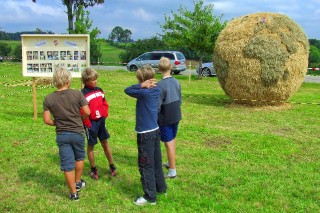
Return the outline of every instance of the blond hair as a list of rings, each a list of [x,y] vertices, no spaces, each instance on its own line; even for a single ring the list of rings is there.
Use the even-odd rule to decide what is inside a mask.
[[[149,65],[145,65],[141,67],[137,70],[136,75],[137,78],[140,83],[141,83],[147,80],[154,78],[155,74],[155,72],[153,68]]]
[[[54,86],[59,89],[66,85],[67,83],[71,81],[72,76],[70,71],[69,71],[65,68],[64,67],[60,67],[55,70],[53,74],[53,78],[52,81]]]
[[[159,71],[162,72],[171,71],[172,67],[171,63],[169,58],[163,57],[161,57],[158,67]]]
[[[88,81],[95,79],[99,78],[98,77],[98,73],[92,68],[88,68],[82,72],[82,81],[85,85]]]

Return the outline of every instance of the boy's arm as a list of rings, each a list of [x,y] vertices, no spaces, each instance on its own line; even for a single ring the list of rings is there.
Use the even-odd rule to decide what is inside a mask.
[[[87,119],[89,117],[90,113],[90,109],[88,105],[84,105],[84,107],[83,105],[80,111],[81,113],[81,117],[83,121]]]
[[[44,123],[51,126],[55,126],[54,121],[55,120],[52,120],[50,111],[44,111],[43,114],[43,119]]]
[[[132,97],[139,98],[143,93],[143,88],[152,88],[156,86],[156,80],[154,79],[150,79],[145,81],[144,82],[127,87],[124,91],[126,94]]]
[[[141,84],[137,84],[130,86],[125,89],[124,92],[128,95],[132,97],[139,98],[139,97],[141,93]]]

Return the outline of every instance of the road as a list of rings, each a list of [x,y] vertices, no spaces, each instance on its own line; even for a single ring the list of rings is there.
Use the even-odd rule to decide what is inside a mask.
[[[92,68],[99,70],[104,70],[108,71],[117,70],[127,70],[126,67],[127,66],[92,66]],[[307,75],[305,78],[305,82],[307,82],[320,83],[320,76],[313,76]],[[190,73],[187,69],[186,71],[182,72],[180,73],[184,75],[189,75]],[[191,73],[193,75],[197,75],[197,74],[195,70],[191,70]]]

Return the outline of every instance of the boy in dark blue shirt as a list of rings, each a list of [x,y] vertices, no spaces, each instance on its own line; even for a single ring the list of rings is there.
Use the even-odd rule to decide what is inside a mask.
[[[157,86],[154,78],[155,72],[151,66],[143,66],[137,70],[136,76],[139,82],[139,83],[128,87],[124,90],[126,94],[137,99],[136,106],[136,125],[135,129],[137,133],[138,157],[138,163],[144,195],[134,201],[134,204],[139,205],[144,205],[148,204],[155,205],[156,201],[157,193],[165,193],[167,188],[162,167],[162,159],[160,145],[160,134],[159,127],[157,122],[158,118],[158,106],[160,94],[160,90]]]

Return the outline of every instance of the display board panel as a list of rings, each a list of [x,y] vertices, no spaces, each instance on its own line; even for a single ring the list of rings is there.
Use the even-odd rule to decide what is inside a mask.
[[[52,77],[53,71],[58,67],[64,67],[71,71],[73,77],[81,77],[81,72],[90,66],[90,37],[86,34],[21,34],[22,46],[22,58],[23,76],[38,77]]]

